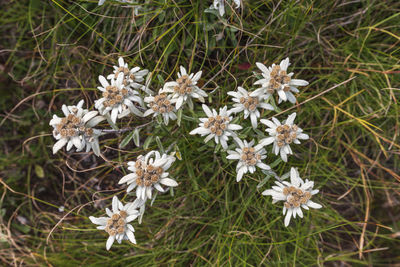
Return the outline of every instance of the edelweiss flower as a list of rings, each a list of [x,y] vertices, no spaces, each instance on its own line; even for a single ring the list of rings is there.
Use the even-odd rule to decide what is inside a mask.
[[[280,151],[280,155],[283,161],[287,162],[287,155],[293,153],[290,147],[290,143],[300,144],[299,138],[304,140],[309,139],[308,135],[303,133],[302,134],[303,130],[293,123],[297,113],[292,113],[282,125],[277,119],[273,117],[271,121],[267,119],[260,119],[261,122],[269,127],[269,129],[266,129],[270,136],[261,140],[260,143],[264,146],[273,143],[273,148],[272,150],[277,156]]]
[[[214,4],[210,6],[210,9],[214,9],[218,10],[221,17],[224,16],[225,12],[225,0],[214,0],[213,3]],[[232,1],[236,4],[236,8],[239,8],[240,6],[240,0],[234,0]]]
[[[169,119],[174,120],[178,119],[175,113],[177,111],[173,105],[174,100],[172,98],[171,100],[171,95],[168,95],[164,93],[163,94],[161,88],[158,95],[145,97],[144,100],[147,104],[149,108],[144,114],[144,116],[147,116],[153,114],[153,117],[160,115],[163,117],[164,123],[166,125],[168,125],[169,121]]]
[[[54,154],[67,144],[67,152],[75,145],[77,153],[86,147],[86,152],[89,152],[92,148],[95,155],[99,156],[100,152],[98,137],[101,135],[101,130],[92,128],[105,119],[103,116],[98,116],[98,111],[91,111],[82,108],[85,100],[81,100],[76,106],[69,106],[63,105],[62,110],[65,116],[61,118],[54,114],[52,119],[49,124],[54,127],[53,134],[54,138],[58,140],[53,147],[53,154]]]
[[[114,70],[114,74],[107,75],[107,79],[113,79],[111,78],[117,79],[120,72],[124,74],[123,85],[130,87],[134,89],[141,89],[144,91],[146,90],[145,86],[139,83],[144,82],[144,78],[142,78],[148,74],[148,70],[146,69],[140,70],[140,67],[135,67],[131,69],[128,68],[128,64],[123,61],[125,60],[121,57],[120,56],[118,60],[119,66],[113,66]]]
[[[106,243],[106,249],[109,250],[113,244],[116,239],[119,244],[124,240],[129,240],[131,243],[136,244],[136,240],[134,234],[135,231],[133,227],[130,223],[134,220],[140,215],[137,209],[144,204],[144,200],[137,199],[133,202],[130,202],[125,205],[123,205],[115,195],[112,200],[112,212],[106,207],[106,213],[108,217],[100,217],[98,218],[91,216],[89,218],[93,224],[99,225],[97,229],[106,231],[110,235]]]
[[[236,181],[239,182],[244,174],[248,172],[253,173],[256,171],[256,166],[262,169],[267,170],[271,170],[270,166],[265,164],[261,161],[266,158],[266,152],[261,144],[254,146],[254,139],[249,143],[244,140],[244,142],[238,138],[234,139],[240,146],[234,150],[236,151],[228,150],[228,154],[227,159],[236,160],[240,160],[236,168],[237,174]]]
[[[138,104],[143,105],[143,102],[138,92],[128,87],[123,85],[124,77],[124,73],[120,72],[117,77],[117,79],[111,78],[111,84],[107,81],[105,77],[100,75],[99,80],[103,87],[97,87],[102,93],[103,97],[95,101],[95,107],[99,110],[101,114],[109,116],[111,111],[111,121],[115,124],[118,114],[122,115],[127,113],[123,112],[129,108],[130,112],[138,116],[144,116],[135,106],[133,102],[140,103]]]
[[[269,104],[261,102],[263,99],[263,95],[254,96],[250,96],[249,92],[242,87],[238,87],[238,92],[233,91],[229,91],[227,94],[233,96],[232,100],[237,103],[233,104],[234,108],[228,111],[231,113],[236,113],[244,111],[244,119],[247,119],[250,114],[251,121],[252,126],[255,130],[257,127],[257,120],[260,116],[260,113],[257,108],[261,108],[269,110],[274,110],[274,108]]]
[[[295,103],[296,99],[292,92],[296,93],[300,92],[299,91],[296,86],[305,86],[309,84],[307,81],[298,79],[291,79],[294,73],[292,72],[288,74],[287,69],[290,64],[289,61],[289,57],[281,61],[280,65],[273,64],[271,67],[267,68],[264,64],[257,62],[256,64],[258,68],[262,71],[262,75],[264,78],[257,81],[253,84],[260,84],[262,87],[254,91],[250,96],[263,95],[267,98],[271,95],[276,91],[278,93],[279,97],[278,103],[289,100],[291,103]]]
[[[152,191],[153,187],[159,191],[164,193],[164,190],[160,184],[175,188],[178,184],[175,180],[168,178],[169,174],[167,171],[175,160],[175,157],[165,154],[161,156],[158,151],[151,151],[146,156],[140,155],[135,162],[132,161],[128,162],[128,170],[133,172],[121,178],[118,184],[128,183],[127,193],[131,191],[137,186],[136,193],[137,198],[145,200],[147,198],[152,199]]]
[[[201,123],[198,125],[201,126],[195,129],[190,132],[191,135],[200,134],[201,136],[208,135],[205,139],[205,143],[206,143],[213,138],[217,144],[220,143],[224,149],[228,149],[227,141],[229,138],[229,136],[237,136],[233,131],[242,129],[242,126],[235,124],[230,123],[233,118],[228,116],[227,107],[220,108],[219,113],[214,109],[212,111],[203,103],[202,107],[208,118],[200,118]]]
[[[281,183],[277,181],[274,183],[278,186],[272,186],[272,189],[265,190],[262,194],[265,195],[270,195],[273,199],[273,203],[280,201],[284,201],[283,214],[284,216],[286,214],[284,221],[286,227],[289,225],[291,217],[296,218],[296,214],[301,218],[303,218],[303,213],[301,208],[308,210],[310,207],[316,209],[322,208],[322,206],[310,200],[313,195],[317,194],[320,190],[313,190],[314,182],[306,179],[305,182],[300,178],[296,170],[292,166],[290,174],[290,178],[291,182],[284,181]]]
[[[201,76],[202,72],[201,70],[195,74],[192,73],[188,76],[186,69],[182,66],[180,66],[180,72],[178,72],[178,78],[176,81],[168,82],[164,85],[162,92],[168,93],[172,93],[172,99],[176,100],[176,109],[178,109],[187,101],[191,109],[193,108],[192,98],[196,98],[203,102],[204,102],[204,97],[207,97],[207,93],[202,90],[196,85]]]

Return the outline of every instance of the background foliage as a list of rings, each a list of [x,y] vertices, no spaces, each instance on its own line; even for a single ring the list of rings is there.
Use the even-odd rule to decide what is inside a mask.
[[[1,0],[0,34],[0,96],[0,172],[1,180],[0,259],[3,265],[97,266],[101,265],[252,266],[321,265],[336,266],[363,265],[386,266],[400,262],[400,210],[399,142],[400,32],[400,2],[395,0],[278,1],[262,0],[243,1],[243,9],[233,11],[228,7],[224,20],[204,11],[212,1],[160,0],[145,4],[138,16],[133,15],[135,7],[109,1],[99,8],[95,0],[50,0]],[[256,61],[269,65],[289,56],[297,77],[311,82],[297,96],[298,104],[293,109],[290,103],[281,104],[281,120],[293,111],[298,112],[297,123],[313,138],[297,148],[288,163],[273,166],[279,176],[297,166],[302,177],[314,180],[321,192],[314,200],[324,205],[323,209],[306,212],[303,220],[293,220],[288,228],[284,228],[281,205],[271,205],[271,199],[259,194],[272,184],[272,179],[262,186],[256,187],[265,177],[261,172],[245,176],[240,184],[235,181],[235,162],[228,162],[223,152],[214,153],[214,146],[188,134],[196,125],[196,118],[204,115],[198,103],[194,112],[185,111],[180,127],[173,123],[166,127],[142,127],[141,146],[137,147],[131,142],[121,150],[118,145],[129,133],[111,134],[102,139],[103,159],[84,153],[50,153],[53,140],[48,123],[53,113],[60,114],[61,104],[74,104],[83,98],[90,108],[98,95],[98,74],[108,74],[120,54],[131,64],[148,68],[152,73],[152,88],[161,87],[164,81],[175,79],[179,65],[189,67],[192,72],[203,70],[201,84],[210,95],[208,103],[216,108],[230,103],[226,93],[240,85],[252,88]],[[150,149],[159,149],[155,136],[159,137],[165,149],[178,147],[183,159],[176,162],[172,174],[179,183],[173,194],[158,195],[153,207],[148,207],[142,225],[134,223],[138,245],[125,243],[113,247],[109,253],[105,249],[106,234],[95,229],[86,216],[102,214],[114,194],[124,198],[124,187],[116,184],[125,172],[123,163]],[[121,127],[134,127],[148,122],[149,118],[131,118],[122,121]],[[278,158],[270,154],[266,161],[271,164]],[[264,113],[263,117],[271,117],[274,113]]]

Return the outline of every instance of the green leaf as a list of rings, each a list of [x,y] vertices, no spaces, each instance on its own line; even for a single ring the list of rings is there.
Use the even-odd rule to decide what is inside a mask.
[[[119,146],[119,148],[124,148],[130,141],[133,137],[134,135],[134,131],[133,131],[129,133],[122,141]]]
[[[137,127],[134,131],[133,138],[135,146],[138,147],[140,146],[140,137],[139,133],[140,129],[138,128]]]
[[[44,172],[43,168],[39,165],[35,165],[35,171],[36,175],[40,178],[44,178]]]

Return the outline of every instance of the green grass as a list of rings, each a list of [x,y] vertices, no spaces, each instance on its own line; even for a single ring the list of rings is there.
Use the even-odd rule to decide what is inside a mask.
[[[165,265],[188,266],[313,266],[365,265],[384,266],[400,262],[400,207],[399,115],[400,61],[400,2],[395,0],[335,1],[280,1],[258,0],[244,1],[244,8],[227,14],[224,21],[218,21],[213,15],[204,13],[212,1],[150,1],[144,13],[135,16],[132,8],[108,0],[101,8],[94,1],[38,0],[6,1],[1,2],[0,33],[0,68],[5,71],[0,75],[0,172],[1,182],[0,237],[2,265],[97,266],[146,266]],[[198,125],[193,119],[203,116],[200,105],[195,104],[195,112],[185,111],[181,125],[146,127],[141,130],[141,144],[150,136],[159,136],[164,148],[176,144],[184,159],[176,162],[171,173],[179,183],[173,194],[158,195],[152,207],[148,206],[142,224],[135,223],[137,246],[124,241],[107,252],[105,248],[106,233],[96,230],[87,217],[91,215],[100,216],[115,194],[123,198],[125,187],[116,184],[126,171],[122,164],[149,150],[158,148],[155,138],[144,148],[136,148],[132,141],[120,151],[118,145],[128,133],[107,136],[100,141],[105,160],[83,153],[50,152],[53,141],[48,123],[53,113],[60,114],[61,104],[74,104],[82,98],[92,107],[97,96],[98,74],[109,74],[119,55],[124,55],[129,64],[148,68],[153,73],[152,88],[160,88],[163,82],[175,79],[179,65],[189,67],[192,72],[203,70],[201,82],[210,96],[208,103],[216,108],[231,103],[226,93],[240,85],[252,88],[256,61],[271,65],[289,56],[296,78],[310,80],[310,85],[301,89],[297,97],[299,105],[290,110],[291,103],[280,104],[281,120],[293,111],[298,113],[297,123],[313,138],[295,149],[287,164],[281,163],[273,168],[280,175],[297,166],[302,177],[314,180],[321,193],[314,197],[324,208],[305,212],[304,220],[296,219],[285,229],[280,204],[274,205],[261,192],[272,185],[272,179],[260,188],[256,186],[265,178],[261,172],[246,176],[239,184],[235,180],[235,162],[227,161],[222,150],[214,154],[214,145],[187,134]],[[120,127],[134,127],[148,122],[149,118],[128,118],[120,122]],[[271,164],[278,158],[270,153],[266,161]],[[325,91],[350,78],[355,78],[329,91]],[[215,36],[222,33],[224,38],[216,42]],[[275,113],[267,112],[262,117],[270,118]],[[242,70],[246,63],[252,64],[250,69]],[[58,206],[65,206],[65,212],[58,211]],[[125,196],[124,201],[132,200],[133,196]],[[241,121],[247,128],[249,121]]]

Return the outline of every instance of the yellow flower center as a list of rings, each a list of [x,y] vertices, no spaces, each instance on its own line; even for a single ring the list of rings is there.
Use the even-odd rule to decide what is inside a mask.
[[[127,213],[124,211],[120,211],[119,214],[113,214],[113,216],[109,219],[107,221],[107,225],[105,229],[105,230],[109,235],[113,236],[117,234],[121,234],[125,232],[126,221],[125,220],[127,216]]]
[[[230,120],[229,117],[223,117],[219,115],[216,115],[218,116],[208,118],[208,122],[207,120],[204,124],[204,127],[210,129],[211,133],[218,135],[216,136],[221,136],[226,129],[228,124]]]
[[[244,161],[247,165],[252,166],[256,165],[257,162],[261,159],[261,155],[259,153],[255,153],[255,149],[252,147],[245,147],[242,149],[241,160]]]
[[[193,86],[192,81],[189,77],[188,75],[184,75],[182,76],[175,81],[179,84],[174,87],[174,92],[179,94],[180,95],[190,94],[193,90]]]
[[[284,85],[283,91],[285,91],[286,92],[290,90],[290,86],[288,85],[292,78],[288,76],[286,71],[282,70],[281,70],[279,65],[275,65],[272,69],[271,73],[270,74],[269,89],[268,87],[267,92],[271,94],[275,91],[280,90],[282,85]]]
[[[298,128],[297,125],[292,125],[292,126],[285,124],[286,125],[281,125],[276,128],[278,142],[277,143],[279,147],[283,147],[284,145],[291,144],[293,140],[297,138],[297,132]]]
[[[170,100],[167,99],[167,95],[165,94],[159,94],[154,97],[154,101],[149,104],[153,111],[161,113],[167,113],[173,111],[173,107],[174,108],[170,101]]]
[[[250,111],[255,111],[259,102],[258,98],[257,97],[253,97],[247,96],[249,97],[241,97],[240,99],[240,103],[244,105],[244,107]]]
[[[302,189],[294,187],[295,186],[289,186],[291,187],[287,187],[283,188],[283,194],[287,197],[286,201],[284,205],[287,209],[300,207],[301,204],[306,204],[311,197],[311,193],[307,191],[303,191]]]
[[[84,124],[80,118],[74,114],[70,113],[67,117],[62,118],[60,123],[56,125],[56,132],[60,133],[62,137],[71,137],[79,135],[84,134],[87,136],[92,136],[93,134],[93,129],[91,128],[85,128]]]
[[[137,160],[135,164],[137,178],[136,179],[136,184],[139,186],[144,186],[148,187],[158,182],[161,178],[162,173],[164,172],[163,168],[159,167],[156,167],[152,165],[151,164],[147,165],[143,162],[141,160]]]
[[[124,99],[128,94],[128,90],[124,88],[120,90],[115,86],[108,86],[104,89],[106,89],[106,91],[102,93],[102,96],[107,99],[103,102],[103,106],[106,107],[113,107],[114,105],[122,103]]]

